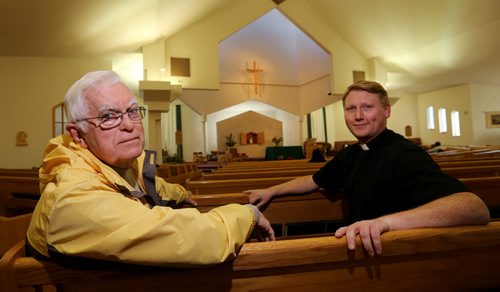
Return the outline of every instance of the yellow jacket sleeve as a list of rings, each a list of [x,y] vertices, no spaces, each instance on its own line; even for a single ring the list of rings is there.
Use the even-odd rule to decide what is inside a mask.
[[[185,200],[188,196],[187,190],[182,186],[178,184],[175,184],[167,183],[163,178],[159,177],[155,177],[155,179],[156,189],[160,197],[164,200],[175,200],[177,205],[178,204]]]

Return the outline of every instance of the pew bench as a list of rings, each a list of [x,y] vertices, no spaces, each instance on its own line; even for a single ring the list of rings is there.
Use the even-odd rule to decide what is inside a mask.
[[[273,172],[271,171],[290,170],[313,169],[318,169],[326,164],[323,162],[319,162],[319,163],[297,164],[290,165],[284,166],[254,167],[236,168],[225,168],[223,167],[213,171],[212,173],[241,173],[257,171],[266,171]]]
[[[491,218],[500,218],[500,177],[495,177],[468,178],[460,179],[470,191],[474,193],[481,198],[488,207],[490,211]]]
[[[446,159],[455,158],[459,159],[476,158],[491,158],[496,157],[496,158],[500,157],[500,149],[492,149],[484,148],[482,149],[460,150],[461,149],[451,150],[447,150],[443,152],[432,153],[431,156],[436,159]]]
[[[235,163],[229,163],[223,166],[222,168],[227,169],[231,168],[232,169],[255,168],[256,167],[260,168],[269,167],[283,167],[303,164],[305,165],[309,163],[309,159],[293,159],[289,160],[278,160],[256,161],[247,161]]]
[[[442,171],[447,174],[456,178],[484,177],[496,176],[500,176],[500,164],[495,165],[475,166],[460,167],[442,168]]]
[[[156,175],[163,178],[167,182],[171,183],[184,185],[187,179],[196,179],[202,176],[202,170],[198,169],[196,164],[192,163],[184,163],[174,164],[166,163],[168,164],[163,164],[158,167],[157,166]]]
[[[346,214],[344,202],[339,195],[330,195],[320,191],[315,191],[307,194],[299,195],[291,195],[276,197],[272,202],[260,210],[270,222],[274,230],[277,237],[303,236],[308,236],[335,232],[338,228],[345,225]],[[193,195],[193,199],[198,203],[197,209],[201,212],[206,212],[215,207],[231,203],[244,204],[248,204],[248,195],[241,193],[230,193],[227,194]]]
[[[39,169],[35,168],[31,168],[33,169],[0,169],[0,176],[17,176],[34,177],[38,177],[39,175]]]
[[[295,177],[309,175],[313,174],[318,171],[318,168],[306,168],[302,169],[292,169],[294,170],[283,169],[272,171],[258,171],[236,172],[224,172],[226,173],[215,172],[208,174],[204,174],[197,180],[219,180],[240,179],[255,178],[278,177]]]
[[[334,231],[344,220],[342,201],[336,201],[320,192],[314,192],[307,195],[296,196],[292,195],[275,198],[272,203],[263,210],[264,214],[271,222],[276,231],[278,236],[286,236],[310,233],[321,233]],[[195,194],[194,198],[199,204],[198,209],[203,212],[216,206],[231,203],[237,203],[244,204],[248,202],[248,196],[240,192],[247,189],[260,188],[271,186],[293,178],[266,178],[262,179],[228,180],[220,181],[189,181],[187,187]],[[38,183],[37,179],[31,179],[31,185],[26,183],[28,178],[18,178],[24,183],[14,180],[6,180],[17,190],[6,198],[6,204],[11,212],[10,213],[16,215],[31,212],[34,208],[39,198]],[[490,210],[492,219],[500,217],[500,177],[486,177],[484,178],[466,178],[460,179],[468,188],[482,198]],[[198,189],[192,189],[196,183]],[[25,195],[17,196],[24,191]],[[32,197],[26,194],[32,193]]]
[[[210,194],[231,193],[235,193],[240,192],[251,189],[258,189],[265,188],[288,181],[293,179],[296,177],[274,177],[270,178],[261,178],[239,179],[217,180],[210,180],[206,181],[196,180],[190,180],[186,181],[186,188],[196,195],[201,194]]]
[[[438,165],[442,168],[464,167],[475,166],[483,166],[500,165],[500,159],[487,159],[469,160],[447,161],[437,161]]]
[[[8,216],[28,213],[33,210],[40,196],[39,181],[38,176],[34,177],[12,176],[0,176],[0,215],[8,215]]]
[[[65,268],[57,263],[38,260],[24,255],[24,242],[20,242],[10,249],[0,261],[0,291],[16,292],[28,287],[39,288],[45,285],[53,285],[62,291],[159,291],[163,290],[202,291],[255,291],[286,290],[301,291],[366,290],[370,291],[419,290],[492,290],[500,288],[500,222],[491,222],[485,226],[469,226],[392,231],[382,235],[383,255],[372,258],[367,257],[363,252],[358,237],[356,251],[347,252],[344,239],[338,239],[332,236],[265,242],[253,242],[245,243],[234,260],[214,266],[183,269],[169,268],[147,268],[130,266],[126,269],[98,268],[83,270]]]
[[[0,257],[10,248],[16,243],[25,238],[28,227],[30,223],[32,214],[30,213],[11,217],[0,216]]]

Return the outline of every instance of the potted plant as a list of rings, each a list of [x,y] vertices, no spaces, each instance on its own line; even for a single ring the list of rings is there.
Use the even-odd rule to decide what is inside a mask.
[[[229,134],[229,135],[224,138],[226,138],[226,142],[225,143],[227,147],[232,147],[236,144],[236,140],[233,137],[232,133]]]
[[[281,137],[275,136],[272,140],[273,143],[275,147],[279,146],[279,145],[283,140],[283,138]]]

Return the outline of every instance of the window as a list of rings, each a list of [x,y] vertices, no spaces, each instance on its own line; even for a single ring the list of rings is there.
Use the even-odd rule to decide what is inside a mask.
[[[438,111],[439,130],[440,133],[446,133],[447,131],[446,111],[446,109],[444,108],[440,108]]]
[[[452,136],[454,137],[458,137],[461,135],[460,130],[460,119],[459,112],[457,111],[452,111],[451,114],[451,120]]]
[[[64,104],[60,103],[53,107],[52,113],[53,115],[53,137],[63,134],[65,131],[65,127],[67,123],[67,121],[64,108]]]
[[[433,106],[429,106],[427,109],[427,129],[429,130],[433,130],[435,129],[434,116],[434,110]]]

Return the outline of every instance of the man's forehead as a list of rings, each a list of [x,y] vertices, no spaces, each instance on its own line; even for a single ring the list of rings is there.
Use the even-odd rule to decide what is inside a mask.
[[[347,96],[345,100],[346,104],[349,103],[373,103],[378,101],[381,102],[380,97],[376,94],[365,91],[361,91],[357,90],[358,91],[353,91],[347,95]]]
[[[121,111],[123,106],[123,103],[112,103],[105,101],[105,103],[100,104],[96,107],[101,111],[106,110],[117,110]],[[135,99],[131,99],[124,105],[126,105],[128,109],[129,107],[137,105],[137,103]]]

